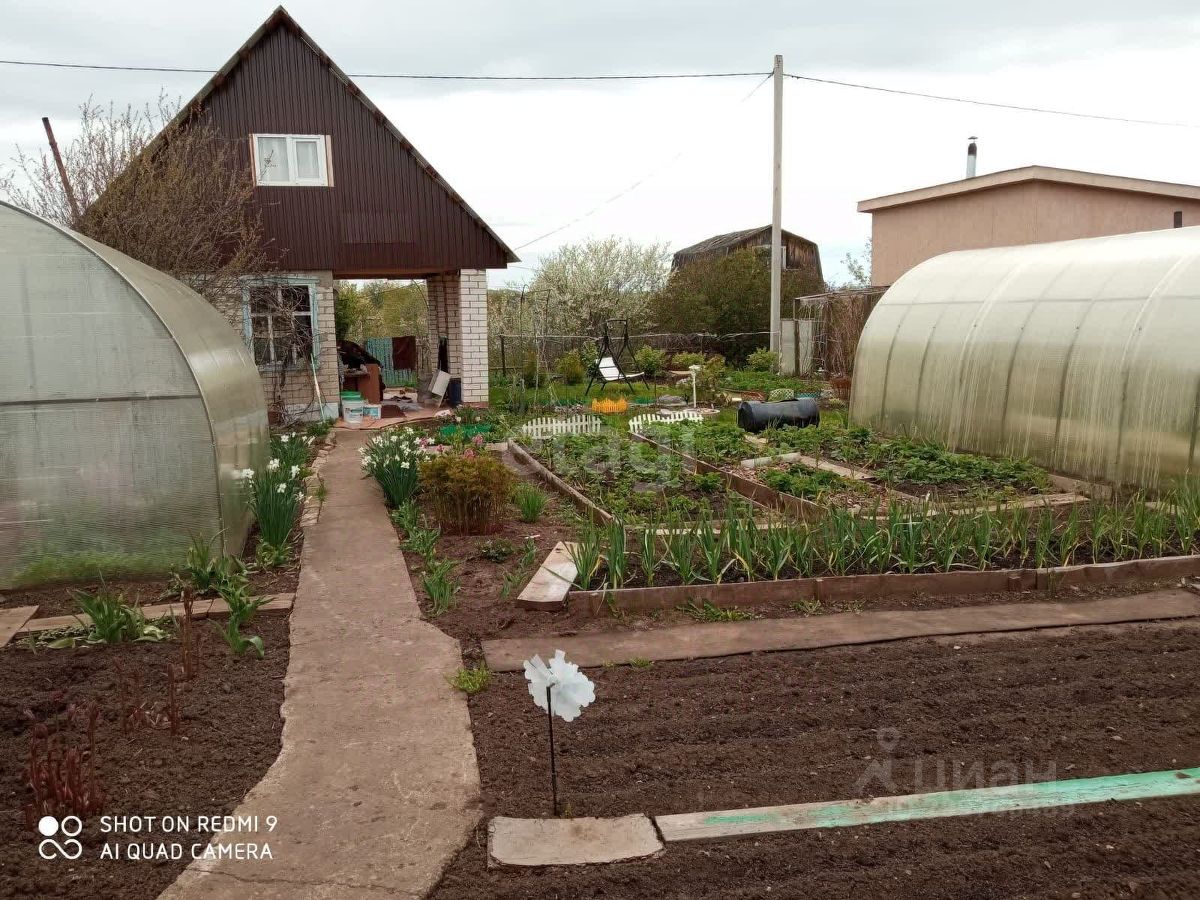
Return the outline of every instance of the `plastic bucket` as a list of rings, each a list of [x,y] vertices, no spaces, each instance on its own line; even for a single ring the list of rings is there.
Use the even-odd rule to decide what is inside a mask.
[[[378,419],[382,418],[382,405],[380,404],[364,402],[363,407],[362,415],[367,418],[371,418]]]
[[[342,397],[342,407],[343,419],[348,424],[359,424],[363,421],[364,403],[361,397],[357,399]]]

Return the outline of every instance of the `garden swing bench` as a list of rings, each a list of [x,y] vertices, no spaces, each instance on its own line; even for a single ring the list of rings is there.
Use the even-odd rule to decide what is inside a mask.
[[[632,355],[628,352],[629,338],[628,319],[610,319],[603,323],[597,364],[590,376],[585,393],[586,397],[594,383],[601,380],[604,384],[620,381],[630,384],[633,379],[640,379],[648,387],[648,383],[643,372],[626,373],[618,362],[623,354],[627,354],[632,362]],[[619,348],[614,353],[611,336],[612,325],[619,325],[621,332],[621,342]]]

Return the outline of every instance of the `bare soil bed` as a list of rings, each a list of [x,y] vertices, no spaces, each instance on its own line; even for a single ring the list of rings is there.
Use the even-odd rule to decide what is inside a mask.
[[[135,861],[98,858],[105,840],[124,845],[138,842],[134,835],[100,834],[99,813],[86,818],[82,835],[83,856],[76,861],[40,859],[37,850],[39,836],[25,829],[24,805],[33,797],[25,779],[32,725],[26,710],[74,742],[86,743],[79,728],[65,722],[66,706],[97,701],[101,710],[96,730],[96,776],[107,797],[103,815],[185,816],[228,814],[260,779],[279,753],[284,676],[288,660],[288,624],[286,614],[260,613],[247,629],[265,640],[266,658],[234,658],[207,623],[197,622],[197,630],[204,635],[197,679],[179,684],[180,734],[174,738],[167,729],[144,724],[122,731],[120,721],[125,704],[114,662],[120,660],[129,683],[139,677],[146,707],[160,713],[165,703],[167,667],[180,661],[177,642],[126,644],[34,653],[11,645],[0,651],[0,757],[8,761],[0,770],[0,897],[119,898],[123,900],[153,900],[190,861],[191,844],[205,845],[211,835],[193,831],[164,837],[184,844],[182,861]],[[160,831],[142,841],[165,839]]]
[[[465,656],[473,658],[478,640],[545,634],[567,636],[587,632],[622,630],[645,630],[669,626],[695,623],[696,619],[684,606],[641,613],[592,616],[584,603],[570,600],[568,609],[561,612],[528,611],[516,609],[515,605],[499,603],[489,607],[460,604],[460,608],[434,621],[446,630],[452,615],[458,632],[449,632],[467,642]],[[1128,595],[1177,586],[1177,579],[1133,582],[1091,587],[1071,587],[1054,591],[1013,591],[942,596],[919,595],[829,602],[817,607],[804,607],[776,601],[737,608],[748,617],[767,619],[803,617],[828,614],[893,610],[921,610],[1001,604],[1080,601]]]
[[[470,658],[477,654],[479,640],[507,633],[509,629],[535,628],[545,622],[548,615],[560,621],[567,615],[522,609],[515,603],[518,594],[558,542],[571,540],[574,532],[575,510],[570,502],[544,485],[506,453],[503,460],[522,477],[542,489],[549,499],[538,523],[522,523],[514,507],[507,508],[505,519],[489,535],[453,535],[444,533],[438,538],[436,550],[438,557],[458,561],[456,576],[460,585],[455,606],[436,618],[420,581],[424,563],[419,553],[403,551],[418,600],[425,615],[445,632],[463,642]],[[496,562],[482,555],[484,546],[501,540],[506,541],[515,550],[507,560]],[[427,495],[417,494],[418,507],[431,521],[435,520],[431,500]],[[527,538],[536,546],[531,565],[523,567],[522,559]],[[507,596],[503,596],[506,575],[511,583]]]
[[[175,596],[171,591],[171,577],[165,576],[138,578],[108,578],[15,589],[0,594],[0,608],[36,605],[38,610],[33,617],[38,618],[77,614],[79,609],[73,597],[75,591],[93,593],[104,587],[123,595],[126,601],[135,605],[150,605],[168,602]],[[261,570],[253,565],[257,533],[251,535],[242,558],[252,569],[248,572],[251,595],[264,595],[295,592],[298,584],[300,567],[300,556],[303,544],[303,531],[297,527],[293,540],[293,560],[289,565],[274,569]]]
[[[556,723],[560,797],[571,815],[663,814],[899,794],[1195,766],[1200,752],[1200,652],[1195,629],[1149,624],[1054,636],[1024,636],[957,644],[930,641],[591,670],[598,700],[575,723]],[[1200,896],[1200,802],[1147,801],[989,817],[960,818],[672,846],[657,860],[566,870],[487,870],[482,829],[450,868],[434,896],[445,900],[468,897],[845,897],[934,898]],[[491,688],[469,700],[487,815],[542,816],[549,812],[544,718],[530,701],[522,674],[493,675]]]

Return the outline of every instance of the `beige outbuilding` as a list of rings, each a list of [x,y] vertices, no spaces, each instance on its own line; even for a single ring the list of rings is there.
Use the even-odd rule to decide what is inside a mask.
[[[1029,244],[1137,232],[1200,224],[1200,186],[1169,183],[1042,166],[1027,166],[860,201],[858,211],[872,214],[872,284],[883,286],[894,284],[907,270],[928,259],[948,251]]]

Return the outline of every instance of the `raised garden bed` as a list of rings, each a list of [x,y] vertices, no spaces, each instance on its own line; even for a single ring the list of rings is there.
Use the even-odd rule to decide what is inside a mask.
[[[570,815],[667,814],[875,796],[1175,768],[1192,762],[1200,656],[1193,627],[1141,626],[1097,633],[897,644],[589,670],[598,699],[575,723],[557,723],[559,794]],[[655,896],[990,897],[1036,895],[1126,896],[1131,881],[1167,896],[1193,896],[1200,891],[1192,847],[1200,837],[1200,815],[1193,801],[1146,801],[1004,816],[976,816],[671,846],[659,858],[603,866],[526,870],[488,868],[482,830],[453,863],[433,896],[441,900],[471,897]],[[470,700],[486,815],[546,816],[545,719],[530,701],[522,674],[493,675],[491,687]]]
[[[1195,574],[1200,543],[1200,503],[1195,489],[1174,494],[1174,502],[1163,505],[1134,500],[1123,503],[1091,502],[1064,508],[983,510],[952,516],[909,506],[892,505],[880,516],[859,516],[836,510],[811,523],[772,522],[764,527],[730,516],[719,530],[712,523],[652,536],[644,526],[623,537],[611,529],[584,529],[577,540],[580,574],[576,587],[593,592],[586,600],[597,613],[608,604],[620,609],[675,605],[696,598],[734,603],[791,592],[796,603],[846,591],[868,596],[879,591],[962,593],[1001,590],[1017,590],[1098,580],[1150,578]]]
[[[729,480],[714,472],[699,471],[684,458],[633,436],[614,431],[606,431],[595,434],[562,436],[541,442],[529,451],[520,446],[517,453],[530,455],[556,480],[564,483],[575,502],[590,511],[594,508],[603,512],[599,519],[618,518],[628,524],[724,519],[730,513],[752,517],[761,511],[744,495],[731,488]]]
[[[284,675],[287,669],[289,632],[286,613],[262,613],[255,618],[250,629],[264,639],[266,658],[234,657],[207,622],[197,622],[198,662],[196,678],[177,683],[178,735],[170,733],[165,669],[180,662],[178,642],[116,644],[33,652],[15,643],[0,650],[0,712],[7,727],[0,729],[0,753],[9,762],[0,772],[0,896],[83,898],[107,897],[149,900],[158,896],[191,860],[191,844],[206,844],[212,834],[195,831],[197,815],[223,815],[233,810],[279,755]],[[24,807],[33,798],[25,775],[35,721],[44,724],[70,746],[87,747],[86,712],[90,703],[96,702],[95,776],[106,797],[102,811],[85,817],[82,858],[74,862],[40,860],[37,851],[38,834],[26,830]],[[190,816],[193,830],[170,836],[183,844],[183,859],[139,862],[98,858],[104,842],[123,845],[140,842],[136,834],[100,834],[99,815]],[[68,722],[67,710],[72,703],[81,709],[81,721]],[[142,711],[123,729],[121,723],[136,708]]]
[[[1041,494],[1051,489],[1048,474],[1023,461],[948,452],[934,445],[901,438],[882,438],[866,429],[847,428],[837,420],[814,428],[776,427],[753,437],[730,423],[713,422],[654,425],[644,431],[648,439],[699,464],[766,487],[782,495],[773,505],[804,514],[808,503],[858,510],[892,500],[919,500],[943,506],[993,504]]]

